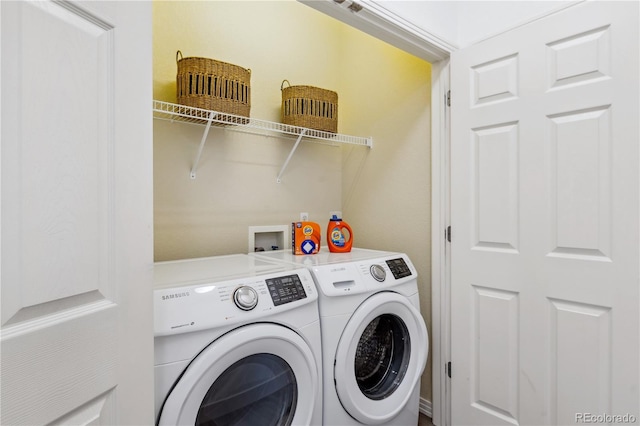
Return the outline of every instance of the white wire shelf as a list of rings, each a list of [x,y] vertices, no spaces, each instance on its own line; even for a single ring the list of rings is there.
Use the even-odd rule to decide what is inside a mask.
[[[154,100],[153,104],[154,118],[174,121],[187,122],[206,126],[210,118],[213,126],[221,126],[233,130],[253,129],[257,132],[263,132],[267,134],[274,134],[279,133],[296,137],[306,129],[304,138],[324,140],[333,143],[340,143],[360,145],[372,147],[372,138],[353,136],[310,129],[274,122],[213,111]]]
[[[155,100],[153,104],[154,119],[188,123],[205,126],[204,134],[190,173],[191,178],[195,179],[197,166],[211,126],[220,127],[229,130],[246,132],[268,136],[282,136],[296,138],[296,142],[280,172],[277,178],[277,182],[281,182],[281,177],[293,154],[302,140],[313,142],[329,143],[333,145],[344,144],[358,145],[372,148],[373,141],[371,137],[360,137],[328,132],[274,122],[213,111]]]

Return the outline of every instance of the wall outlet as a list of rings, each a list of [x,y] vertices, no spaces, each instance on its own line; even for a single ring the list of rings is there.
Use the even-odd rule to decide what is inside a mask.
[[[301,212],[300,215],[300,221],[309,221],[309,213],[307,212]]]

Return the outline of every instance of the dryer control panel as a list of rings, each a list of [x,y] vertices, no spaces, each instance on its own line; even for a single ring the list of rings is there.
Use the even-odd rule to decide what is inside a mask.
[[[319,289],[325,296],[344,296],[388,289],[398,290],[401,286],[417,279],[417,272],[407,255],[395,255],[373,259],[350,262],[329,264],[316,266],[312,269]]]
[[[389,268],[395,279],[400,279],[412,275],[412,273],[409,267],[402,257],[394,259],[386,260],[386,263]]]

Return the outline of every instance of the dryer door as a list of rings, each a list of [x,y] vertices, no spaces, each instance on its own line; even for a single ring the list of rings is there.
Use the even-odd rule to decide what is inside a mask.
[[[353,417],[363,423],[370,424],[381,424],[393,419],[406,405],[418,383],[425,366],[428,352],[428,337],[425,324],[418,310],[404,297],[396,293],[384,292],[376,294],[369,298],[357,308],[344,329],[337,348],[334,371],[337,394],[345,410]]]
[[[316,361],[310,348],[302,337],[286,327],[270,324],[255,324],[242,327],[226,334],[212,343],[192,361],[169,394],[159,416],[158,425],[293,425],[310,425],[318,393],[319,380]]]

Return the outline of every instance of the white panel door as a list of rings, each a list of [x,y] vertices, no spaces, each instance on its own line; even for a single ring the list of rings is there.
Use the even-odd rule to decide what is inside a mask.
[[[584,2],[452,54],[451,177],[452,244],[451,298],[452,358],[452,424],[493,425],[509,424],[562,425],[588,422],[599,417],[608,423],[627,417],[639,422],[639,258],[639,133],[638,2]]]
[[[1,424],[153,424],[152,236],[151,35],[151,7],[149,2],[110,2],[4,1],[0,2],[2,67],[1,72],[1,372]]]

